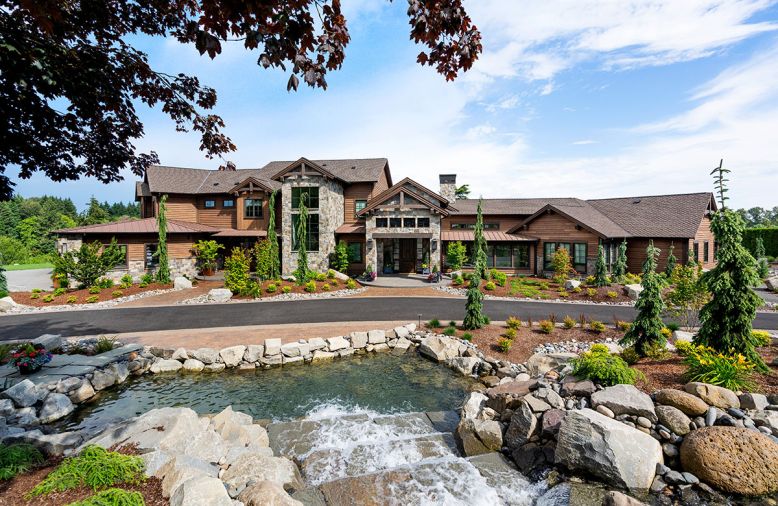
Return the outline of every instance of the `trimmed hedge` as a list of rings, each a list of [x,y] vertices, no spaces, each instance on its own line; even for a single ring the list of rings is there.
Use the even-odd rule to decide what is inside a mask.
[[[755,254],[756,239],[761,236],[765,247],[765,255],[773,257],[778,257],[778,227],[756,227],[747,229],[746,229],[743,236],[743,245],[753,254]]]

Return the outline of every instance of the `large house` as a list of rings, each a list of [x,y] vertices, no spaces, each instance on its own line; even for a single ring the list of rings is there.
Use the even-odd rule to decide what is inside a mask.
[[[141,219],[58,230],[60,252],[79,246],[83,241],[108,243],[114,237],[127,254],[113,275],[129,274],[137,277],[156,268],[157,216],[161,196],[167,195],[168,251],[172,273],[193,276],[196,270],[192,244],[201,239],[214,239],[225,245],[225,253],[237,246],[248,247],[267,236],[270,196],[275,192],[276,229],[281,243],[281,264],[284,275],[297,269],[296,232],[301,198],[309,209],[307,240],[309,267],[321,271],[326,270],[337,243],[344,240],[350,252],[352,275],[371,269],[381,274],[418,272],[423,266],[446,269],[445,251],[449,242],[460,241],[471,251],[478,199],[456,200],[456,175],[442,173],[438,193],[408,178],[394,183],[387,159],[310,160],[303,158],[293,162],[273,161],[258,169],[213,170],[152,166],[136,187],[136,200],[140,203]],[[569,251],[576,270],[583,275],[594,273],[599,244],[604,246],[608,264],[614,263],[618,244],[626,239],[629,271],[639,272],[650,240],[661,250],[658,268],[663,269],[671,246],[678,261],[696,260],[706,268],[714,266],[714,242],[710,227],[710,213],[717,208],[711,192],[585,200],[574,198],[544,198],[482,199],[488,266],[516,274],[541,274],[549,270],[552,253],[561,246]]]

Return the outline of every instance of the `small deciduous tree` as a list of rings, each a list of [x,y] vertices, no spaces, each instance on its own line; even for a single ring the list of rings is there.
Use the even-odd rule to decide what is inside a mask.
[[[55,262],[58,269],[65,272],[69,278],[74,279],[80,287],[93,286],[99,278],[103,276],[121,262],[125,260],[125,253],[119,247],[114,237],[109,244],[105,246],[96,241],[92,243],[82,243],[79,249],[68,251],[60,255]]]
[[[672,291],[670,291],[667,298],[670,306],[670,313],[681,320],[682,325],[689,331],[699,325],[699,312],[711,296],[701,281],[702,266],[692,263],[685,266],[676,266],[670,279],[674,286]]]
[[[272,254],[273,256],[272,246],[268,238],[255,243],[254,248],[254,256],[256,265],[255,272],[258,278],[261,280],[275,279],[272,276]]]
[[[270,274],[270,279],[278,279],[280,276],[280,262],[278,237],[275,230],[276,224],[275,203],[277,191],[273,191],[270,196],[269,201],[269,210],[267,239],[270,245],[271,250],[270,253],[271,257]]]
[[[486,256],[487,243],[483,233],[484,229],[482,207],[482,199],[479,199],[477,207],[477,212],[476,221],[474,229],[474,234],[473,257],[475,271],[480,279],[487,279],[487,254]]]
[[[647,250],[647,258],[643,265],[642,290],[635,305],[638,315],[620,342],[624,346],[634,345],[635,351],[641,356],[645,356],[649,350],[655,347],[663,347],[667,340],[662,333],[664,325],[660,315],[665,308],[661,292],[662,284],[656,271],[657,259],[660,252],[650,240]]]
[[[608,274],[604,248],[602,245],[599,245],[598,250],[598,254],[595,267],[595,279],[594,284],[599,287],[608,286],[610,285]]]
[[[334,253],[332,265],[334,269],[344,274],[348,269],[350,259],[348,247],[345,241],[341,240],[337,245]]]
[[[467,260],[466,249],[465,245],[459,241],[455,241],[447,244],[446,261],[447,265],[454,271],[460,270]]]
[[[554,273],[554,279],[557,283],[561,284],[565,282],[571,273],[575,272],[572,265],[570,255],[567,249],[560,247],[553,254],[551,263]]]
[[[216,268],[217,264],[218,252],[225,247],[214,240],[198,240],[193,247],[193,251],[197,258],[197,262],[201,270],[211,270]]]
[[[158,268],[155,277],[157,281],[162,284],[169,284],[171,281],[167,247],[167,225],[166,208],[167,196],[165,193],[160,200],[157,218],[158,234],[158,242],[156,251],[154,255],[158,260]]]
[[[677,260],[674,254],[674,244],[671,243],[666,263],[665,274],[668,279],[672,279],[677,265]]]
[[[627,271],[627,242],[625,238],[619,245],[618,249],[617,258],[615,263],[613,267],[613,275],[616,280],[619,281],[626,275]]]
[[[307,192],[301,196],[298,209],[298,222],[295,232],[295,238],[297,249],[297,268],[294,273],[298,283],[303,284],[308,280],[310,273],[307,257],[308,209],[305,203],[307,199]]]
[[[463,329],[472,330],[482,328],[486,322],[486,318],[483,314],[483,295],[480,290],[481,279],[477,270],[471,274],[467,294],[467,299],[465,309],[466,312],[463,321]]]

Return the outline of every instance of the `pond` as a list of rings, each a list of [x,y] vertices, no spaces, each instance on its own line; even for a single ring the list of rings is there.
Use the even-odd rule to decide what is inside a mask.
[[[419,411],[439,411],[455,409],[462,403],[473,381],[439,365],[412,354],[397,356],[389,354],[349,357],[331,362],[308,366],[303,365],[265,370],[231,371],[216,373],[146,375],[129,381],[117,388],[102,392],[71,416],[58,424],[59,429],[70,430],[79,427],[99,426],[141,414],[155,408],[178,406],[190,407],[200,414],[217,413],[229,405],[258,419],[287,420],[325,409],[328,405],[347,410],[363,409],[382,414]]]

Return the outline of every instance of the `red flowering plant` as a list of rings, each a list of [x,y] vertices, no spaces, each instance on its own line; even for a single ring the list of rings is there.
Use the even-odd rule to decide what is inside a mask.
[[[38,369],[44,364],[52,360],[52,354],[46,350],[44,346],[40,344],[24,343],[17,348],[12,354],[13,364],[20,369]]]

